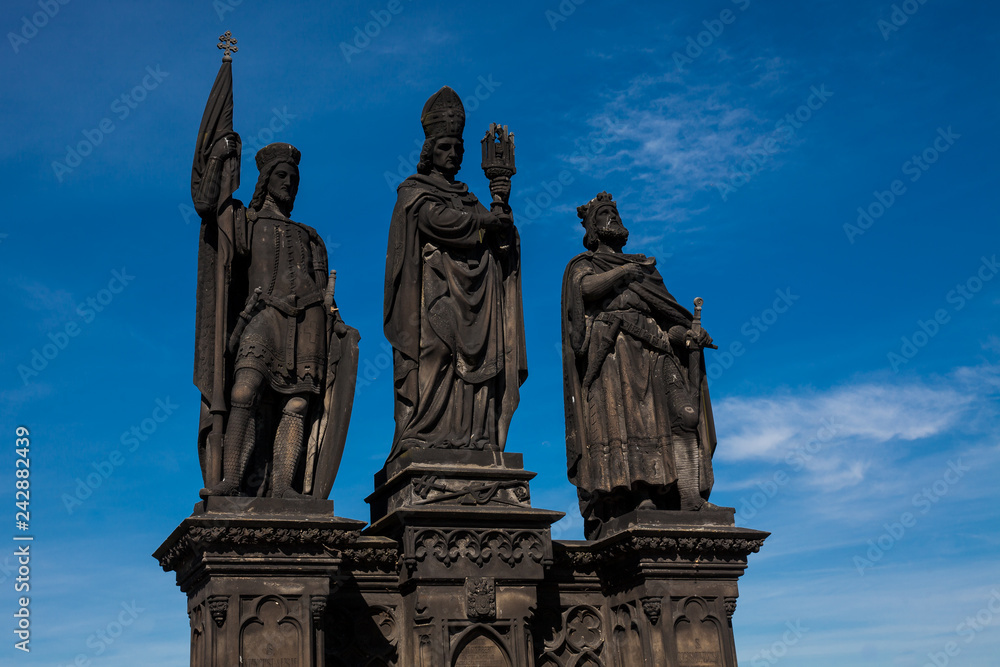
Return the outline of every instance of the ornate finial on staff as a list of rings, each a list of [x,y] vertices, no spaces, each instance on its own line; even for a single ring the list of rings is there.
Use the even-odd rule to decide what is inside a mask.
[[[238,52],[237,39],[233,38],[231,31],[227,31],[222,35],[220,35],[217,48],[224,50],[223,62],[231,62],[232,60],[231,53]]]
[[[482,141],[482,167],[486,176],[491,180],[502,178],[509,178],[516,173],[514,135],[508,132],[508,127],[499,125],[492,122]],[[502,201],[499,195],[494,195],[494,201]]]

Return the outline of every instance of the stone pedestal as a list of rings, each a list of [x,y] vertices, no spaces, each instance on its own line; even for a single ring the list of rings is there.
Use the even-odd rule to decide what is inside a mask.
[[[531,508],[528,481],[535,475],[522,469],[521,455],[459,450],[412,450],[389,462],[376,478],[377,490],[368,500],[372,507],[372,526],[365,531],[366,536],[389,537],[398,543],[401,562],[398,585],[400,607],[398,619],[404,630],[400,635],[398,664],[425,667],[467,666],[510,667],[532,664],[534,650],[532,628],[539,588],[552,561],[551,524],[562,517],[562,513]]]
[[[563,514],[531,507],[528,483],[534,474],[523,470],[520,455],[449,450],[419,450],[399,456],[377,475],[377,490],[370,497],[373,525],[334,517],[331,501],[215,498],[199,504],[154,554],[188,596],[193,667],[354,667],[360,665],[390,667],[737,667],[731,620],[748,555],[759,550],[769,533],[734,526],[732,508],[680,513],[639,509],[606,523],[594,541],[551,541],[550,526]]]
[[[186,518],[154,554],[165,571],[174,571],[181,590],[187,594],[191,633],[191,667],[271,667],[305,667],[323,664],[327,626],[324,622],[332,582],[339,579],[344,550],[356,543],[363,522],[334,517],[332,501],[311,499],[295,500],[214,497],[197,504],[191,517]]]
[[[546,584],[543,598],[547,615],[538,615],[546,637],[539,647],[537,665],[592,664],[626,667],[737,667],[732,621],[738,595],[737,581],[746,569],[748,555],[759,550],[769,533],[734,526],[732,508],[697,512],[677,512],[637,510],[608,523],[596,541],[556,543],[555,566]]]

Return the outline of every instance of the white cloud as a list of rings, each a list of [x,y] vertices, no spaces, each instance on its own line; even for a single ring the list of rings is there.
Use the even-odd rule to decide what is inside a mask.
[[[957,370],[949,384],[930,385],[920,382],[891,384],[874,382],[842,386],[823,392],[810,390],[796,393],[786,392],[776,397],[745,397],[725,399],[715,409],[720,441],[719,454],[728,459],[750,459],[781,460],[792,450],[811,441],[863,441],[876,444],[895,439],[910,441],[937,435],[956,422],[976,399],[953,384],[961,372]]]
[[[633,220],[683,220],[692,215],[681,204],[727,180],[754,149],[758,149],[772,133],[773,126],[738,93],[746,88],[734,86],[726,79],[718,83],[691,83],[676,71],[656,76],[643,75],[634,79],[623,89],[612,94],[602,109],[589,118],[588,123],[593,129],[584,144],[602,149],[581,162],[584,170],[604,177],[621,171],[640,187],[641,210],[630,211]],[[775,88],[784,65],[778,58],[758,58],[740,73],[753,79],[749,87]]]
[[[982,436],[996,432],[996,407],[993,397],[1000,386],[1000,366],[985,364],[953,370],[949,375],[926,380],[873,379],[825,390],[784,390],[776,395],[728,398],[717,403],[714,410],[719,443],[715,458],[723,465],[739,464],[743,470],[756,461],[766,466],[745,477],[742,483],[720,487],[723,492],[755,491],[775,474],[775,466],[827,498],[826,508],[854,506],[870,494],[893,496],[901,484],[907,489],[927,464],[936,475],[942,462],[924,463],[919,470],[910,470],[902,460],[912,456],[920,457],[943,445],[956,453],[984,443]],[[950,436],[973,436],[951,438],[950,443],[933,444],[929,451],[925,442]]]

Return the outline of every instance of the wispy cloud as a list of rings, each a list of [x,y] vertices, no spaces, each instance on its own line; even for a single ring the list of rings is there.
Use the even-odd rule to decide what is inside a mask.
[[[779,465],[786,471],[809,471],[800,481],[825,493],[841,492],[837,502],[847,499],[841,491],[867,482],[890,494],[894,478],[881,474],[871,477],[873,471],[893,470],[899,460],[922,451],[920,443],[936,437],[960,433],[976,435],[978,441],[996,428],[994,396],[1000,386],[1000,366],[990,364],[956,369],[948,375],[925,381],[876,378],[824,390],[785,390],[775,395],[731,398],[720,401],[715,410],[720,444],[717,457],[720,461]],[[731,491],[752,487],[761,480],[749,478],[748,483],[727,488]],[[760,473],[768,478],[774,471],[769,468]]]
[[[826,391],[807,390],[793,393],[788,391],[779,396],[734,398],[723,400],[717,409],[720,432],[725,433],[725,448],[721,451],[726,458],[739,459],[756,458],[774,460],[783,458],[788,451],[812,438],[826,425],[837,440],[856,439],[879,444],[895,438],[910,441],[939,434],[958,420],[976,399],[957,381],[964,372],[956,371],[946,383],[932,385],[917,381],[898,384],[871,382],[842,386]]]
[[[641,188],[642,211],[632,216],[639,220],[683,220],[692,214],[679,205],[726,180],[751,151],[760,147],[769,135],[764,114],[748,102],[728,80],[711,83],[691,83],[680,72],[669,72],[658,76],[642,75],[633,79],[622,89],[609,94],[606,104],[587,120],[591,128],[588,143],[608,146],[601,154],[586,162],[585,169],[601,176],[623,171]],[[782,71],[782,62],[776,58],[759,58],[748,66],[744,74],[753,80],[747,85],[766,88],[776,86]]]

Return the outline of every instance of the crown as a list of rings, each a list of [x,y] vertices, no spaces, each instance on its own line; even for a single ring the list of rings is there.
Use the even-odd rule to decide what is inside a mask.
[[[427,139],[446,136],[461,137],[465,123],[465,112],[461,100],[455,91],[448,86],[444,86],[427,100],[421,114],[421,122]]]
[[[609,206],[618,209],[611,193],[604,191],[595,196],[594,198],[584,205],[577,207],[577,212],[582,224],[586,226],[588,220],[602,208]]]
[[[273,143],[264,147],[258,151],[255,158],[258,170],[263,171],[266,165],[279,161],[287,162],[297,167],[301,157],[300,151],[290,144],[286,143]]]

